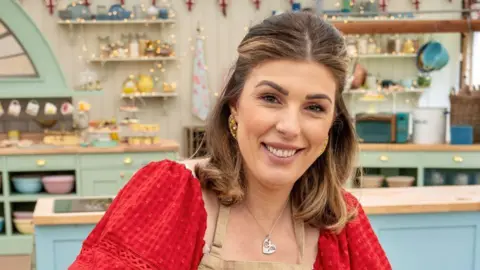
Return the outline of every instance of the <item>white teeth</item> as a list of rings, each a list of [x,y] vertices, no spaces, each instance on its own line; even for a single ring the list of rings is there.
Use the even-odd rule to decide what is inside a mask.
[[[296,152],[296,150],[287,150],[274,148],[270,146],[266,145],[269,152],[270,152],[276,156],[279,157],[285,158],[293,156]]]

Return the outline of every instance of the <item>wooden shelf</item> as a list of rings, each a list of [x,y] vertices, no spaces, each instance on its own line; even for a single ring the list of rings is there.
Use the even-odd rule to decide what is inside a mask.
[[[10,194],[9,201],[12,202],[35,202],[40,198],[58,197],[67,196],[77,196],[76,193],[60,194],[53,194],[42,192],[43,193],[32,194],[28,194],[14,193]]]
[[[131,24],[129,25],[136,24],[171,24],[175,23],[175,20],[171,19],[167,19],[159,20],[161,19],[157,20],[97,20],[77,20],[73,21],[69,20],[64,20],[58,21],[59,26],[60,25],[115,25],[119,24],[122,25]]]
[[[94,58],[89,60],[89,62],[95,63],[110,62],[146,62],[165,61],[173,61],[177,59],[174,57],[136,57],[134,58]]]
[[[368,20],[350,21],[346,20],[339,22],[334,20],[332,23],[336,28],[344,34],[369,34],[373,33],[378,34],[409,33],[455,33],[475,31],[480,31],[480,20],[470,20],[470,27],[467,20],[460,19],[456,20],[403,20]]]
[[[417,55],[415,54],[360,54],[356,55],[352,55],[351,57],[353,58],[366,59],[382,59],[401,58],[416,58]]]
[[[426,91],[424,90],[426,89],[417,89],[401,91],[380,91],[376,90],[360,89],[355,89],[357,90],[352,90],[344,91],[343,94],[354,95],[366,95],[371,94],[388,95],[393,94],[391,95],[406,94],[420,94]]]
[[[163,92],[153,92],[149,93],[142,93],[126,94],[122,93],[122,98],[163,98],[174,97],[178,96],[178,93],[174,92],[169,93]]]

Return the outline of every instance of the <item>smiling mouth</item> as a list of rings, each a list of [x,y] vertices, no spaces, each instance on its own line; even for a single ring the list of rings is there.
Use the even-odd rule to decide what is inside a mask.
[[[276,148],[271,146],[264,143],[262,143],[262,146],[268,151],[275,156],[281,158],[288,158],[293,156],[299,152],[303,150],[304,149],[286,149]]]

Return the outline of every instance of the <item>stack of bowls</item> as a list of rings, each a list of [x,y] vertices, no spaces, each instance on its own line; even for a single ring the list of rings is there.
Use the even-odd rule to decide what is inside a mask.
[[[384,176],[382,175],[365,175],[359,178],[361,188],[378,188],[382,186],[384,181]]]
[[[408,187],[412,186],[413,182],[415,181],[415,177],[409,176],[390,176],[392,177],[387,177],[386,180],[388,184],[389,187],[394,187],[392,188],[399,187]]]
[[[22,234],[33,234],[34,232],[33,216],[33,212],[19,211],[17,211],[13,213],[14,218],[13,222],[17,231]]]
[[[74,187],[74,176],[72,175],[56,175],[52,176],[44,176],[42,179],[43,184],[46,191],[51,194],[64,194],[72,192],[72,191]]]
[[[41,177],[36,175],[27,175],[23,176],[14,176],[12,179],[13,185],[15,190],[20,193],[31,194],[39,193],[42,190],[42,186]]]

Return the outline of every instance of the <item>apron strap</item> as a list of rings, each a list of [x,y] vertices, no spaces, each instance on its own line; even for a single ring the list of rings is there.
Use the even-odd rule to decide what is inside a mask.
[[[219,212],[217,219],[213,241],[212,247],[210,253],[213,255],[220,256],[220,250],[222,249],[226,232],[230,211],[230,207],[227,207],[220,203]]]
[[[305,245],[305,229],[304,222],[301,220],[296,220],[294,224],[294,227],[297,245],[299,249],[299,262],[297,263],[302,264],[303,262],[304,253]]]

